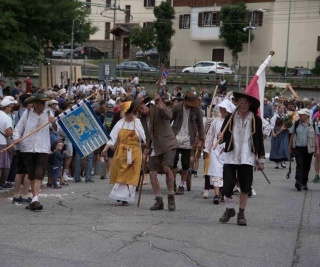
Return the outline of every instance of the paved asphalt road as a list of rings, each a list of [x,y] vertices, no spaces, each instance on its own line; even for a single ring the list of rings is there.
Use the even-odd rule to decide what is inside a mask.
[[[171,213],[167,209],[167,203],[164,211],[149,211],[150,206],[154,203],[150,183],[144,187],[140,209],[135,205],[123,206],[108,198],[111,187],[108,180],[101,180],[95,176],[95,183],[71,183],[60,190],[43,188],[41,194],[41,203],[45,206],[42,212],[33,212],[26,210],[25,206],[13,205],[9,196],[2,193],[0,200],[0,237],[0,266],[139,266],[247,266],[283,267],[288,266],[320,266],[320,245],[319,195],[320,184],[309,183],[309,191],[297,192],[294,187],[294,163],[292,179],[285,179],[288,169],[274,170],[274,164],[267,162],[265,171],[271,181],[270,186],[260,172],[254,175],[254,185],[257,195],[249,199],[246,212],[248,227],[237,226],[235,217],[225,224],[220,224],[218,221],[225,208],[224,204],[213,205],[212,199],[202,199],[201,195],[204,183],[202,175],[193,179],[192,191],[176,197],[177,210]],[[161,184],[165,196],[164,176],[160,176]],[[267,139],[266,146],[268,152],[270,141]],[[314,174],[313,169],[309,178]]]

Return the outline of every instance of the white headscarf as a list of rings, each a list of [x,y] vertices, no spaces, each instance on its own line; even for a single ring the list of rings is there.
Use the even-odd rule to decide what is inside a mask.
[[[228,113],[232,113],[236,108],[236,106],[231,102],[232,101],[228,99],[224,99],[220,104],[217,105],[220,107],[225,108]]]

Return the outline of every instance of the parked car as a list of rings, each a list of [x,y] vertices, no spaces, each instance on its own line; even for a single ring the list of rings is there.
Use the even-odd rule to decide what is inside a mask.
[[[153,59],[155,59],[159,58],[159,54],[157,50],[157,48],[152,48],[146,51],[140,50],[137,52],[136,53],[136,58],[146,58],[148,60]]]
[[[96,48],[91,46],[78,46],[74,51],[74,58],[84,58],[86,55],[88,59],[97,59],[106,58],[108,57],[108,53],[107,52],[103,52]]]
[[[227,63],[222,62],[210,61],[201,61],[190,67],[185,68],[181,71],[184,73],[208,73],[227,74],[233,74],[233,72],[230,68]]]
[[[71,45],[69,44],[64,44],[66,45],[62,45],[56,50],[52,51],[52,57],[63,58],[65,58],[70,59],[71,57]],[[75,52],[75,50],[77,47],[75,44],[73,48]]]
[[[116,67],[116,70],[131,70],[136,71],[140,70],[141,71],[145,71],[156,72],[157,70],[157,68],[156,68],[150,64],[147,63],[142,61],[126,61]]]
[[[309,69],[305,68],[293,68],[295,69],[290,69],[288,72],[288,76],[311,76],[312,74],[312,73]]]

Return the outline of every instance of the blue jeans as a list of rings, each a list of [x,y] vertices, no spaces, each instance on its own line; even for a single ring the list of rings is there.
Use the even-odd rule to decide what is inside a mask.
[[[91,180],[91,174],[93,166],[94,153],[90,153],[86,158],[86,163],[85,176],[85,180]],[[75,181],[79,181],[81,180],[80,176],[81,172],[81,159],[79,154],[77,152],[76,154],[74,164],[75,171],[74,172],[75,177]]]

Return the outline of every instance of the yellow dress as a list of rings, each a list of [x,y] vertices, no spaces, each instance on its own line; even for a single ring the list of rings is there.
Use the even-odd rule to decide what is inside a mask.
[[[123,125],[118,134],[117,144],[113,159],[113,161],[110,176],[110,183],[115,185],[114,186],[109,196],[110,197],[117,200],[133,202],[135,198],[136,185],[138,185],[141,166],[142,155],[141,148],[140,140],[135,131],[135,127],[131,130],[123,128]],[[132,164],[127,164],[127,153],[128,149],[132,149]]]

